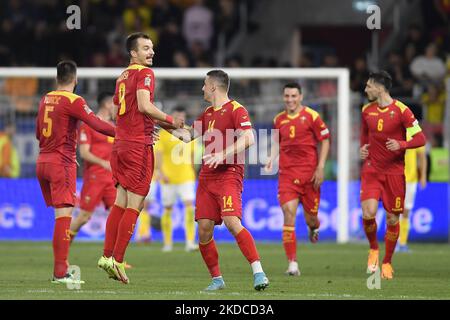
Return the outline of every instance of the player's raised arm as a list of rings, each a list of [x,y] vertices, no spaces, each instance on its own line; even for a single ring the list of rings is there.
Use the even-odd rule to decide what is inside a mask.
[[[402,114],[402,122],[407,132],[406,136],[412,137],[409,141],[401,140],[396,140],[388,138],[386,145],[387,149],[393,151],[417,148],[425,145],[426,141],[425,135],[423,133],[418,121],[413,114],[409,108],[406,108]]]
[[[173,128],[182,128],[184,124],[182,120],[178,118],[174,118],[160,110],[150,101],[150,91],[143,89],[137,89],[137,97],[138,107],[139,111],[149,116],[153,119],[161,121],[173,126]]]
[[[88,106],[83,98],[81,97],[74,101],[73,108],[70,109],[71,116],[72,116],[84,122],[90,127],[95,130],[103,134],[113,137],[115,137],[115,127],[109,123],[100,119],[100,118],[96,116]]]

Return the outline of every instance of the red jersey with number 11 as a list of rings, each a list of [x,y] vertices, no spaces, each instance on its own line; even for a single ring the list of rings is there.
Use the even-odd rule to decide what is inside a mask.
[[[148,145],[153,143],[152,133],[154,129],[154,120],[150,117],[139,111],[137,99],[137,90],[143,89],[150,91],[150,100],[153,104],[154,98],[155,79],[153,71],[149,68],[145,66],[136,64],[131,64],[120,76],[117,80],[115,92],[113,99],[114,104],[118,106],[116,125],[117,127],[115,140],[120,141],[129,141],[143,143]]]

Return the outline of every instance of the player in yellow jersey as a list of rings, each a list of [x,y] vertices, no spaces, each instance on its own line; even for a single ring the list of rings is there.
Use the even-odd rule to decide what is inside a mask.
[[[194,142],[186,144],[175,138],[167,131],[161,129],[159,141],[155,145],[155,162],[156,172],[159,179],[161,190],[162,203],[164,210],[161,220],[161,225],[163,236],[163,252],[169,252],[173,250],[173,242],[172,237],[173,233],[172,222],[172,217],[173,207],[178,198],[182,201],[185,209],[185,232],[186,242],[185,251],[192,251],[197,250],[198,246],[195,242],[195,227],[193,202],[195,198],[195,171],[193,166]],[[172,115],[186,119],[186,110],[182,107],[177,107],[173,110]]]
[[[407,244],[410,226],[410,213],[414,206],[414,205],[418,181],[423,189],[426,187],[427,179],[426,181],[427,163],[425,145],[416,149],[407,149],[405,155],[405,169],[406,189],[404,205],[404,212],[400,221],[400,227],[399,244],[396,251],[403,252],[408,252],[410,251]]]

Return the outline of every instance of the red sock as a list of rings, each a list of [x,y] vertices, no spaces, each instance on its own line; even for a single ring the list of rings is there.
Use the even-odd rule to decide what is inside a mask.
[[[117,262],[122,263],[123,261],[126,249],[133,234],[135,227],[139,214],[137,210],[131,208],[127,208],[124,212],[122,218],[118,227],[117,237],[113,253],[113,257]]]
[[[215,242],[212,238],[210,241],[204,244],[202,243],[199,244],[199,249],[201,253],[203,259],[210,273],[211,277],[216,277],[221,276],[218,259],[218,252],[216,247]]]
[[[296,235],[295,228],[294,226],[284,225],[283,227],[282,238],[283,244],[288,261],[296,261]]]
[[[391,263],[392,257],[393,254],[396,246],[397,241],[399,237],[399,233],[400,227],[399,223],[394,224],[396,225],[387,225],[387,228],[385,236],[385,256],[383,260],[383,263]]]
[[[55,218],[53,238],[54,267],[54,277],[61,278],[66,275],[69,264],[67,260],[68,258],[70,243],[70,235],[69,235],[71,220],[73,218],[66,216]]]
[[[235,237],[235,238],[240,249],[243,254],[247,259],[250,264],[256,261],[260,260],[256,247],[253,237],[247,229],[243,228]]]
[[[377,224],[375,218],[371,218],[373,219],[363,219],[363,227],[370,245],[370,249],[377,250],[379,249],[377,238]]]
[[[104,250],[103,255],[106,257],[111,257],[113,253],[114,247],[116,242],[118,227],[124,213],[125,209],[115,205],[111,208],[106,224],[105,235]]]

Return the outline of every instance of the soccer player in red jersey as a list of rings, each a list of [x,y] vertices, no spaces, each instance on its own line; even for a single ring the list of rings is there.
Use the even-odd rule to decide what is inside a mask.
[[[199,243],[200,252],[212,278],[212,282],[205,290],[209,291],[223,289],[225,285],[219,266],[218,252],[213,237],[214,227],[224,222],[227,228],[235,238],[241,251],[251,266],[253,273],[255,290],[263,290],[270,284],[262,268],[259,255],[253,238],[249,231],[241,225],[242,211],[242,199],[245,149],[254,143],[254,137],[250,120],[247,110],[235,100],[230,100],[228,96],[229,78],[223,70],[213,70],[207,73],[203,87],[204,99],[211,104],[196,121],[190,131],[182,130],[176,130],[173,134],[180,132],[180,139],[186,142],[203,135],[204,151],[203,161],[199,176],[199,181],[196,194],[195,219],[198,223]]]
[[[317,215],[320,202],[320,187],[324,179],[324,169],[330,146],[329,137],[329,130],[317,112],[310,108],[302,105],[303,96],[300,85],[296,83],[289,83],[284,86],[284,98],[285,110],[277,115],[274,119],[274,128],[279,130],[279,141],[273,141],[271,157],[265,167],[266,172],[272,172],[274,162],[278,155],[275,151],[279,149],[279,175],[278,198],[284,215],[284,222],[282,236],[283,244],[288,261],[288,267],[286,274],[296,276],[300,275],[296,254],[297,245],[295,228],[298,205],[300,201],[303,207],[305,220],[308,226],[310,241],[314,243],[318,241],[319,220]],[[319,155],[317,153],[317,146],[321,143]]]
[[[57,64],[57,90],[47,93],[40,101],[36,125],[36,137],[39,141],[40,152],[37,161],[37,175],[46,204],[55,208],[55,222],[53,239],[54,266],[52,283],[79,283],[68,271],[68,258],[70,242],[70,231],[71,217],[75,202],[76,192],[76,146],[79,120],[82,121],[94,129],[113,138],[116,132],[114,126],[98,118],[87,105],[83,98],[73,93],[75,87],[77,83],[76,64],[72,61],[63,61]]]
[[[385,236],[385,254],[382,265],[381,274],[383,279],[392,279],[394,272],[391,263],[392,257],[399,235],[399,216],[403,211],[405,192],[404,159],[406,149],[415,148],[425,145],[425,137],[415,117],[409,108],[399,101],[392,98],[389,93],[392,83],[392,78],[386,71],[379,72],[370,74],[365,90],[370,103],[364,106],[362,110],[360,146],[360,157],[364,161],[361,173],[361,184],[360,197],[363,214],[363,226],[370,245],[368,260],[368,272],[375,272],[378,268],[379,249],[377,239],[377,224],[375,219],[380,198],[387,213],[387,228]],[[407,133],[413,138],[406,142]]]
[[[149,190],[154,167],[153,140],[152,135],[156,121],[161,121],[161,125],[173,128],[181,128],[184,124],[183,119],[175,119],[158,109],[154,104],[155,79],[153,71],[149,68],[152,64],[154,54],[153,44],[148,35],[141,33],[134,33],[128,36],[126,43],[126,48],[130,58],[130,63],[127,69],[123,71],[117,80],[113,103],[117,106],[116,133],[110,161],[114,181],[117,187],[116,199],[106,222],[105,239],[103,255],[98,262],[98,266],[106,271],[112,277],[128,285],[129,281],[125,271],[124,255],[134,230],[138,216],[143,207],[144,200]]]
[[[106,136],[92,129],[84,123],[80,126],[79,135],[79,149],[81,158],[84,160],[83,183],[80,198],[80,214],[71,222],[70,231],[72,241],[82,226],[89,221],[95,208],[101,203],[102,201],[107,209],[111,208],[114,203],[116,195],[116,189],[112,177],[110,162],[109,161],[111,154],[114,138]],[[99,106],[97,116],[104,121],[111,121],[113,111],[112,94],[104,92],[98,95],[97,101]]]

